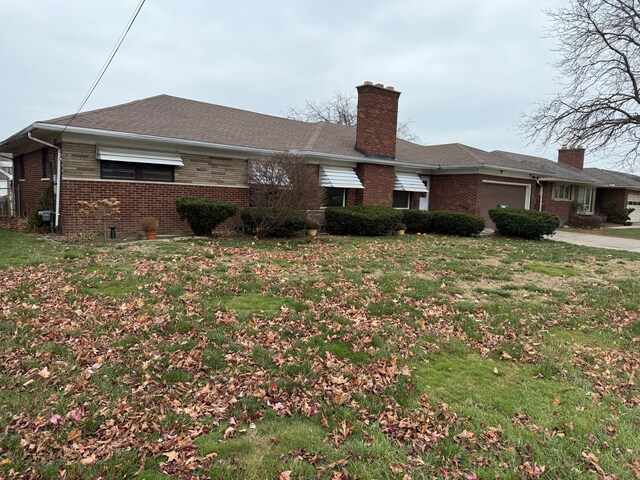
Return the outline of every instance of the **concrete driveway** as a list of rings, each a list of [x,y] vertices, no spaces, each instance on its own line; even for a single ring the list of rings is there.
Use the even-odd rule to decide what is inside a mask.
[[[572,232],[566,232],[559,229],[554,235],[546,238],[554,241],[558,241],[578,245],[601,248],[636,252],[640,252],[640,240],[613,237],[593,234],[588,234]]]

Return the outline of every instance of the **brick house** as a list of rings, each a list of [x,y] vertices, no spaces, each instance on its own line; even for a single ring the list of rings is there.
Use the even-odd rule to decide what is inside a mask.
[[[589,169],[581,170],[584,152],[578,149],[560,150],[560,163],[504,152],[488,152],[460,144],[422,146],[396,138],[399,92],[392,87],[366,82],[358,87],[358,122],[356,128],[322,122],[308,123],[164,95],[35,123],[0,143],[0,151],[13,154],[18,212],[23,215],[32,212],[48,186],[54,184],[55,199],[51,207],[56,211],[57,231],[72,233],[82,227],[76,209],[78,201],[115,197],[120,200],[122,215],[116,226],[121,233],[139,233],[141,217],[153,215],[160,219],[160,233],[189,233],[189,227],[176,214],[175,200],[182,196],[197,196],[229,200],[241,209],[249,205],[248,165],[251,161],[274,153],[287,152],[305,157],[327,193],[326,205],[384,204],[401,209],[447,209],[471,212],[483,216],[489,223],[488,210],[500,204],[524,208],[541,208],[568,217],[572,199],[583,200],[595,212],[599,196],[587,188],[607,187],[613,193],[602,193],[623,203],[634,197],[631,191],[640,191],[640,182],[632,185],[605,185]],[[238,215],[225,223],[228,228],[238,226],[241,222]]]

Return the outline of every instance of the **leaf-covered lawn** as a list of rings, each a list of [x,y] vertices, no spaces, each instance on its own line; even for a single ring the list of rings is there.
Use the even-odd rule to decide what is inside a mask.
[[[560,243],[411,236],[376,239],[327,238],[255,242],[250,239],[140,243],[125,245],[63,246],[0,229],[0,478],[340,478],[576,478],[637,478],[640,474],[640,347],[639,284],[640,255],[583,248]]]

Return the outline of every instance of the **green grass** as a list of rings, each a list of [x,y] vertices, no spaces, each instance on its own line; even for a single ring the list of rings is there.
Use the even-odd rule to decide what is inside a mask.
[[[622,229],[610,228],[596,231],[592,234],[609,236],[623,238],[635,239],[640,240],[640,228],[626,228]]]
[[[523,267],[527,270],[552,276],[566,277],[579,275],[578,271],[572,268],[555,265],[532,264],[528,264]]]
[[[607,475],[633,479],[631,460],[640,456],[640,427],[633,402],[640,396],[638,349],[640,338],[639,254],[589,249],[550,241],[532,242],[493,238],[471,239],[430,235],[367,239],[323,237],[313,241],[229,239],[106,245],[57,245],[32,236],[0,229],[0,353],[0,477],[9,477],[10,468],[27,478],[59,478],[63,469],[73,478],[181,478],[191,468],[195,478],[275,478],[290,470],[292,478],[402,478],[405,474],[413,478],[526,478],[527,469],[537,468],[542,478],[597,478],[588,454]],[[74,451],[89,455],[100,444],[95,461],[83,466]],[[37,447],[20,445],[24,437]],[[76,428],[82,436],[67,439]]]

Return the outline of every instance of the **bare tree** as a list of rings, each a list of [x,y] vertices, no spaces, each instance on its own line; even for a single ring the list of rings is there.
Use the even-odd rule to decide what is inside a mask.
[[[534,112],[524,117],[521,128],[525,136],[532,142],[538,141],[568,146],[582,146],[606,154],[613,152],[621,153],[623,158],[617,162],[619,166],[629,168],[637,166],[640,152],[640,89],[638,83],[640,79],[640,21],[638,0],[571,0],[569,6],[546,12],[552,21],[546,36],[558,38],[560,58],[555,64],[563,91],[550,100],[539,102]]]
[[[320,185],[317,170],[317,166],[308,164],[304,157],[281,153],[250,162],[249,167],[248,179],[250,187],[250,214],[259,237],[265,237],[275,232],[305,228],[306,222],[306,211],[318,209],[322,203],[324,191]]]
[[[331,98],[323,101],[307,100],[302,107],[289,109],[286,115],[289,119],[311,122],[325,122],[344,125],[357,126],[357,101],[355,95],[350,95],[340,92],[335,92]],[[416,143],[420,143],[420,138],[408,126],[412,123],[410,119],[398,122],[397,131],[397,136],[402,139]]]

